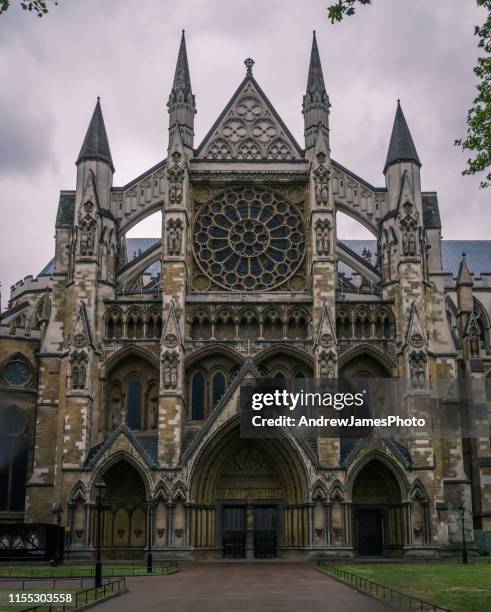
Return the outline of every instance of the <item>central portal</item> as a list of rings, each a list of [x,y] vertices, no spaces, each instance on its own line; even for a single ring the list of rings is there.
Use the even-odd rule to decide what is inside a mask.
[[[223,505],[222,510],[222,522],[223,554],[224,558],[275,558],[277,554],[277,548],[279,533],[279,515],[278,504],[269,504],[259,502],[252,504],[241,503],[243,504]]]
[[[190,542],[196,551],[196,558],[263,559],[290,556],[309,544],[309,513],[311,509],[306,499],[302,466],[296,461],[294,449],[285,441],[273,439],[267,441],[240,439],[239,426],[235,425],[215,438],[202,455],[192,478],[191,494],[195,500],[189,509]]]

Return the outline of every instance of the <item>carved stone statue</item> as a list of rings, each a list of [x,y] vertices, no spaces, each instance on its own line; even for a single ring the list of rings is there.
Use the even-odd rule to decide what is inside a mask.
[[[152,398],[151,400],[150,415],[150,425],[151,429],[157,429],[158,423],[158,399],[156,398]]]
[[[87,369],[86,361],[87,363],[87,356],[83,351],[78,353],[74,353],[72,357],[71,374],[72,389],[85,389],[86,385]]]
[[[89,256],[93,255],[94,251],[95,239],[95,222],[85,224],[81,227],[80,236],[80,254],[83,256]]]
[[[326,206],[329,201],[329,179],[330,177],[329,172],[324,166],[320,166],[316,171],[314,175],[315,187],[315,200],[317,205]]]
[[[403,252],[404,256],[408,256],[412,257],[417,255],[417,230],[418,229],[416,220],[412,216],[407,215],[401,222],[402,240],[402,244]]]
[[[331,351],[328,353],[324,352],[320,354],[319,369],[320,378],[336,378],[336,361],[337,361],[335,353]]]
[[[169,255],[181,255],[182,235],[182,223],[179,219],[175,220],[170,219],[167,224],[167,250]]]
[[[112,406],[111,411],[111,427],[113,430],[117,428],[120,424],[122,419],[122,412],[121,407],[118,401],[115,401]]]
[[[411,385],[413,389],[417,390],[426,389],[426,364],[427,358],[425,352],[413,352],[410,357],[410,371]]]
[[[182,169],[176,164],[170,168],[168,172],[169,190],[169,199],[170,203],[175,204],[180,204],[182,200],[183,192],[183,181],[184,173]]]
[[[328,220],[324,219],[325,220],[318,220],[315,226],[316,248],[318,255],[322,255],[324,256],[329,255],[330,251],[330,234],[331,226]]]
[[[166,353],[163,359],[163,384],[164,388],[169,389],[173,389],[177,388],[178,380],[178,363],[179,359],[177,353],[173,352],[174,353]]]

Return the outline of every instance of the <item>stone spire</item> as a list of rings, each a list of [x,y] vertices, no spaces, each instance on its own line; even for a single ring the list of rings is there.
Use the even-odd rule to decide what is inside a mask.
[[[457,278],[457,287],[467,285],[473,285],[473,279],[468,267],[466,259],[466,254],[462,252],[462,258],[459,267]]]
[[[180,45],[172,89],[170,94],[168,103],[169,119],[169,130],[180,128],[184,145],[192,148],[194,137],[194,116],[196,112],[195,98],[192,91],[185,39],[185,33],[183,29]]]
[[[325,138],[328,146],[329,118],[329,112],[330,104],[324,81],[321,63],[318,49],[315,31],[314,30],[307,85],[306,93],[303,99],[304,131],[305,137],[305,148],[308,149],[314,146],[316,142],[319,130],[321,130]]]
[[[390,165],[401,162],[414,162],[418,167],[422,167],[410,132],[400,104],[400,100],[398,100],[396,113],[389,147],[384,170],[384,174]]]
[[[86,134],[79,154],[76,162],[77,166],[83,161],[88,160],[100,160],[106,162],[114,173],[114,168],[108,140],[100,103],[100,99],[98,96],[96,105]]]

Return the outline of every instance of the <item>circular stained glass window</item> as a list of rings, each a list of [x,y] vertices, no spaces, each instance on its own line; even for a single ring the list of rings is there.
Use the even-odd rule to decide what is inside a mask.
[[[221,287],[242,291],[268,290],[279,286],[295,273],[302,261],[305,249],[305,236],[302,218],[298,209],[278,193],[258,187],[244,187],[229,189],[215,196],[207,203],[201,206],[194,223],[193,246],[197,262],[204,273]]]
[[[13,361],[6,366],[3,372],[3,376],[5,380],[9,385],[16,386],[23,386],[27,384],[30,380],[32,375],[31,370],[24,362],[20,361]]]

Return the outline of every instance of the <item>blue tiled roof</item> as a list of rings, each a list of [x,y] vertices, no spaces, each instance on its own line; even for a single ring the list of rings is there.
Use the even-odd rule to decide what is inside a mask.
[[[147,250],[160,240],[157,238],[128,238],[126,241],[128,262]],[[40,271],[39,276],[47,276],[51,275],[54,269],[54,258]],[[145,271],[152,276],[157,276],[160,272],[160,262],[155,262]]]
[[[456,279],[463,251],[465,252],[468,266],[471,273],[478,277],[485,273],[491,273],[491,240],[442,240],[442,247],[443,271],[452,274]],[[159,238],[128,238],[126,242],[128,261],[130,261],[139,254],[145,251],[158,242]],[[361,256],[365,248],[372,253],[371,261],[372,265],[376,265],[377,241],[373,240],[342,240],[344,244]],[[39,276],[49,276],[54,270],[54,258],[40,271]],[[352,276],[352,270],[342,262],[338,262],[338,270],[348,278]],[[156,262],[148,268],[147,272],[156,277],[160,272],[160,262]]]
[[[462,253],[466,252],[466,260],[470,271],[475,277],[479,277],[483,274],[487,273],[491,273],[491,240],[442,240],[442,255],[443,271],[452,274],[455,279],[458,274],[459,265],[462,258]],[[377,244],[376,240],[343,240],[342,242],[358,254],[362,255],[364,249],[369,250],[372,254],[371,263],[375,265],[376,261]],[[339,271],[345,273],[346,277],[351,277],[352,272],[350,268],[340,261],[337,266]]]
[[[153,435],[151,436],[137,436],[138,441],[147,453],[153,462],[153,463],[158,464],[158,435]]]

